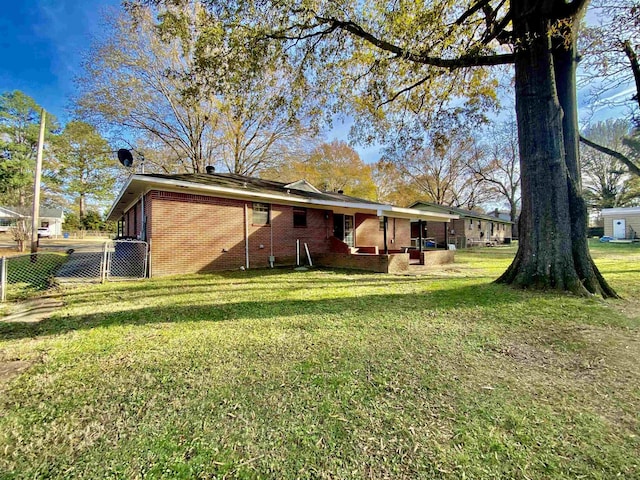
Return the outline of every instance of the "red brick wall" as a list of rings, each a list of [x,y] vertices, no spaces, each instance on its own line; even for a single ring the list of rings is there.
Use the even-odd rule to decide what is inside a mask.
[[[143,208],[139,199],[128,211],[124,213],[123,217],[125,221],[125,226],[123,234],[124,236],[135,237],[142,239],[141,236],[143,228]],[[150,218],[151,202],[150,194],[146,194],[144,198],[145,205],[144,208],[144,217]],[[149,238],[149,232],[150,224],[147,219],[147,238]]]
[[[407,247],[411,245],[411,228],[409,219],[394,219],[395,237],[395,248]]]
[[[245,204],[247,208],[249,228],[249,268],[267,267],[273,239],[273,253],[276,258],[276,264],[293,264],[296,254],[296,239],[300,239],[302,259],[305,255],[303,243],[307,243],[311,256],[329,251],[329,239],[333,222],[331,212],[314,209],[307,209],[307,227],[293,228],[293,207],[271,204],[271,225],[252,225],[252,202],[188,194],[153,191],[150,195],[151,205],[147,212],[151,242],[152,271],[154,276],[231,269],[237,269],[245,265]]]
[[[380,229],[380,218],[374,215],[362,214],[355,214],[355,221],[356,230],[355,235],[355,246],[378,246],[381,253],[384,249],[384,234],[382,229]],[[388,248],[396,248],[407,247],[411,245],[411,229],[410,220],[405,219],[388,218],[387,232]]]
[[[427,238],[433,238],[439,243],[443,243],[445,239],[445,222],[439,222],[427,221]]]
[[[381,273],[399,273],[408,271],[409,267],[409,254],[402,253],[386,255],[382,254],[378,255],[353,255],[341,253],[329,253],[318,256],[317,263],[319,265],[336,268],[341,268],[371,271]]]
[[[145,196],[145,217],[147,218],[146,227],[146,236],[143,240],[147,241],[151,238],[152,232],[152,224],[150,220],[152,217],[152,207],[151,194],[147,193]]]

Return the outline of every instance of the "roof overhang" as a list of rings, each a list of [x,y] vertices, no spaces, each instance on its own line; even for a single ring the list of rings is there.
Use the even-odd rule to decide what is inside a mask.
[[[601,210],[601,215],[606,216],[637,214],[636,215],[640,214],[640,207],[619,207],[617,208],[606,208]]]
[[[12,210],[8,209],[4,207],[0,207],[0,216],[7,218],[22,218],[25,216],[21,214]]]
[[[210,185],[206,185],[185,181],[152,177],[134,174],[128,180],[117,196],[107,216],[107,220],[117,220],[139,200],[140,196],[150,191],[155,190],[213,196],[224,198],[264,202],[331,210],[341,213],[366,213],[374,215],[408,219],[447,222],[460,217],[456,215],[424,211],[408,208],[403,208],[375,203],[352,202],[307,198],[293,194],[279,194]]]
[[[460,218],[467,218],[477,220],[508,224],[516,224],[513,221],[504,219],[489,214],[485,214],[475,213],[470,211],[468,212],[459,212],[455,214]],[[423,205],[427,208],[423,211],[439,212],[438,211],[442,212],[451,210],[451,207],[450,207],[422,202],[416,202],[409,208],[412,208],[417,205]],[[434,210],[427,210],[432,209]]]

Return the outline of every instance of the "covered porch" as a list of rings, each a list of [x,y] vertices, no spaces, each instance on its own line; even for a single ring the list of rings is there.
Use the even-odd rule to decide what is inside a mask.
[[[416,242],[412,239],[411,223],[416,222],[422,226],[428,221],[435,221],[447,223],[459,217],[455,215],[421,211],[414,209],[396,207],[378,208],[375,212],[333,211],[333,235],[330,239],[331,245],[330,251],[319,256],[316,263],[324,266],[340,268],[349,268],[386,273],[397,273],[408,272],[411,265],[435,265],[453,262],[454,251],[430,248],[419,234]]]

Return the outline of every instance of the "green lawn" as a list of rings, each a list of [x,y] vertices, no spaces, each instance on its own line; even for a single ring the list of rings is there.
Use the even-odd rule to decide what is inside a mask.
[[[104,284],[67,292],[65,308],[53,318],[37,324],[0,323],[0,368],[20,363],[29,369],[0,384],[0,478],[394,478],[457,479],[640,478],[640,248],[636,245],[593,245],[593,255],[605,276],[625,299],[612,301],[513,290],[490,282],[509,265],[514,248],[490,248],[456,252],[457,264],[419,277],[318,270],[299,272],[288,270],[232,272],[216,275],[193,275],[141,282]]]
[[[34,293],[49,289],[54,285],[54,281],[53,277],[55,272],[67,259],[68,255],[64,253],[45,252],[41,252],[36,254],[23,254],[11,256],[6,259],[8,264],[7,273],[8,287],[7,298],[12,299],[26,298],[33,295]]]

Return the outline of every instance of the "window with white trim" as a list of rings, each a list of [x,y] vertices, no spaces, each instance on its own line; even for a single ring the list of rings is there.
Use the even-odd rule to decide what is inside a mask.
[[[270,225],[270,204],[254,202],[252,208],[253,212],[252,219],[252,223],[256,225]]]

